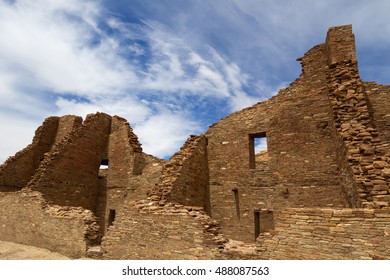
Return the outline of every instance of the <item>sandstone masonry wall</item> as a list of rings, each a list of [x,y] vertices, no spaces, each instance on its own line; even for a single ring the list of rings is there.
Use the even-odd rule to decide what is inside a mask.
[[[367,95],[369,104],[370,113],[372,114],[374,123],[376,128],[380,134],[381,138],[389,143],[390,141],[390,96],[389,98],[390,92],[390,86],[376,84],[374,81],[369,83],[364,83],[365,91]]]
[[[147,155],[142,152],[142,149],[137,137],[126,120],[117,116],[113,116],[111,124],[111,132],[109,136],[107,156],[105,159],[109,164],[107,170],[100,170],[99,174],[100,180],[106,182],[101,186],[98,197],[96,212],[100,218],[101,226],[104,233],[110,222],[110,211],[116,215],[124,203],[126,198],[130,198],[134,200],[145,198],[148,192],[155,183],[161,173],[162,164],[162,160]]]
[[[83,119],[79,116],[70,115],[60,116],[59,121],[58,128],[56,134],[55,140],[53,144],[57,144],[59,143],[66,137],[75,130],[82,125]]]
[[[374,117],[370,110],[370,103],[364,85],[359,76],[355,52],[354,38],[351,25],[329,29],[326,44],[329,58],[328,81],[329,95],[333,110],[335,126],[343,142],[341,147],[340,158],[341,162],[348,162],[350,169],[345,170],[351,183],[345,187],[351,204],[355,207],[359,206],[381,208],[390,208],[390,179],[385,170],[390,166],[389,151],[389,143],[382,139],[376,127]]]
[[[60,117],[51,117],[46,119],[42,125],[36,130],[32,143],[22,150],[15,154],[15,156],[8,158],[6,162],[0,166],[0,191],[14,191],[19,190],[25,186],[35,173],[44,157],[44,154],[50,150],[55,138]]]
[[[143,200],[127,204],[121,212],[122,213],[109,229],[107,235],[103,238],[102,247],[103,254],[106,259],[213,259],[220,258],[221,246],[226,241],[220,233],[218,224],[205,214],[201,207],[194,207],[186,206],[170,203],[166,205],[160,205],[157,201],[153,202],[149,200]]]
[[[312,209],[308,208],[304,209],[285,209],[280,213],[277,225],[274,232],[261,234],[257,241],[258,249],[258,256],[262,259],[390,259],[390,214],[389,210],[369,209]]]
[[[111,117],[102,113],[98,113],[93,115],[89,115],[82,125],[59,143],[46,155],[37,172],[29,184],[29,187],[42,193],[45,199],[54,204],[65,206],[80,206],[93,211],[95,210],[99,188],[99,182],[98,175],[99,167],[107,145],[111,122]]]
[[[279,92],[277,96],[231,115],[212,126],[207,132],[210,176],[211,215],[220,222],[224,233],[227,237],[250,242],[254,241],[256,231],[254,210],[265,209],[274,211],[276,220],[279,211],[286,207],[347,207],[348,203],[341,184],[337,154],[337,134],[334,128],[332,112],[326,85],[327,79],[327,64],[326,49],[323,44],[310,49],[300,60],[302,64],[302,75],[290,87]],[[250,167],[251,147],[251,139],[252,135],[261,137],[265,135],[268,143],[268,161],[255,164],[255,168]]]
[[[98,224],[96,218],[91,211],[80,208],[68,207],[51,206],[47,204],[40,193],[27,191],[19,191],[12,193],[0,193],[0,234],[1,240],[45,248],[54,252],[58,252],[73,258],[79,258],[84,256],[88,247],[98,242],[100,238],[98,231]]]
[[[160,179],[149,195],[152,200],[156,201],[160,200],[164,202],[174,202],[185,205],[202,207],[207,211],[209,211],[209,175],[206,146],[207,146],[205,135],[201,136],[191,136],[182,147],[179,152],[172,156],[172,158],[164,165]]]

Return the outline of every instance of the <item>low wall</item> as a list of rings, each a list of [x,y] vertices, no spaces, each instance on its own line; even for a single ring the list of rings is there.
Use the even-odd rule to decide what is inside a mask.
[[[0,193],[0,240],[44,248],[51,251],[60,253],[68,256],[72,258],[79,258],[84,256],[89,245],[92,245],[99,240],[98,225],[97,221],[91,211],[78,207],[69,207],[51,206],[47,204],[39,192],[21,191],[12,193]]]
[[[147,200],[138,202],[136,205],[129,205],[123,208],[120,215],[113,225],[109,227],[108,232],[103,238],[102,247],[103,255],[105,259],[215,259],[220,258],[220,251],[218,246],[227,241],[219,233],[219,227],[217,223],[213,221],[198,207],[193,208],[188,206],[176,205],[159,206],[158,204]]]
[[[308,208],[304,209],[290,208],[283,211],[279,214],[275,232],[261,234],[257,240],[259,258],[264,259],[390,259],[390,211],[377,209],[320,209]]]

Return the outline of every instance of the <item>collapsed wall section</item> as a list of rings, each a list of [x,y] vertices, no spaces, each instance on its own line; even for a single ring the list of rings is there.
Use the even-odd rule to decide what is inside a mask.
[[[80,208],[52,206],[48,205],[40,193],[28,191],[19,191],[12,193],[0,193],[0,236],[1,240],[39,247],[63,254],[72,258],[77,258],[84,257],[88,247],[98,242],[100,238],[97,220],[91,211]]]
[[[9,191],[14,191],[19,190],[25,186],[35,173],[44,157],[44,154],[50,150],[54,142],[56,135],[59,121],[59,117],[48,117],[36,131],[32,143],[22,150],[16,153],[15,156],[8,158],[4,164],[0,166],[0,192]]]
[[[100,164],[107,145],[111,122],[111,117],[103,113],[98,113],[93,115],[88,115],[83,124],[57,144],[52,149],[46,156],[33,178],[28,185],[31,189],[36,190],[42,193],[45,199],[54,204],[65,206],[80,206],[93,211],[95,210],[99,188],[99,184],[98,173]]]
[[[182,147],[179,152],[174,155],[163,167],[162,174],[158,182],[149,194],[149,198],[154,201],[171,202],[175,202],[183,205],[203,207],[207,213],[209,210],[209,176],[207,150],[207,142],[206,138],[203,134],[202,136],[191,136]]]
[[[274,232],[261,234],[258,239],[258,256],[262,259],[380,259],[389,259],[390,253],[390,210],[368,209],[312,209],[308,208],[304,209],[285,209],[279,214],[279,218]]]

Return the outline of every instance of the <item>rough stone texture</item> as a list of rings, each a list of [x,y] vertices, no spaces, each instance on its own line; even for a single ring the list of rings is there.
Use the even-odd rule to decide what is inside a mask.
[[[61,207],[48,205],[39,192],[23,191],[12,193],[0,193],[0,232],[1,240],[45,248],[51,251],[58,252],[76,259],[84,256],[88,247],[99,242],[100,237],[99,232],[99,228],[96,217],[88,210],[78,207]]]
[[[102,245],[104,257],[108,259],[211,259],[220,258],[220,251],[218,246],[226,242],[224,238],[219,232],[219,227],[218,223],[205,214],[202,207],[192,207],[169,203],[166,205],[161,205],[157,202],[152,202],[149,200],[143,200],[130,203],[122,210],[122,215],[115,221],[113,226],[109,228],[107,235],[104,237]]]
[[[352,25],[342,27],[331,28],[328,33],[326,44],[328,57],[330,62],[327,73],[329,95],[332,106],[335,126],[342,140],[339,157],[343,163],[344,171],[348,174],[348,178],[352,183],[346,185],[345,189],[350,203],[355,207],[363,207],[385,208],[390,209],[390,178],[385,176],[382,170],[389,165],[389,143],[385,138],[381,138],[376,126],[376,122],[383,124],[381,120],[375,121],[379,116],[373,114],[370,98],[366,91],[365,84],[360,80],[355,53],[354,37],[352,33]],[[388,101],[381,106],[376,106],[379,110],[379,114],[383,113],[382,106],[390,105]],[[387,135],[386,126],[382,126],[386,132],[383,134]],[[349,163],[345,169],[345,162]]]
[[[38,191],[45,200],[53,207],[66,206],[61,208],[61,215],[67,215],[65,211],[72,209],[67,206],[78,207],[91,210],[99,219],[99,228],[100,234],[104,234],[109,226],[115,219],[115,214],[119,214],[125,198],[138,199],[145,198],[152,187],[159,178],[164,161],[143,153],[141,146],[127,121],[117,116],[112,117],[102,113],[88,115],[83,123],[81,117],[73,116],[49,117],[37,131],[33,143],[10,159],[1,168],[0,179],[2,192],[9,192],[13,197],[21,194],[13,191],[22,189]],[[27,235],[21,235],[16,241],[23,243],[24,238],[28,244],[30,239]],[[17,219],[8,221],[15,224],[12,228],[16,228],[25,224],[18,224]],[[100,169],[101,164],[108,165],[106,169]],[[53,237],[54,232],[48,232],[49,236]],[[22,202],[27,205],[31,200]],[[39,156],[40,161],[34,160]],[[47,230],[53,230],[49,226]],[[113,211],[114,215],[109,215]]]
[[[277,96],[231,115],[212,126],[207,133],[210,176],[211,215],[220,222],[224,233],[230,238],[253,242],[255,235],[253,212],[257,209],[274,209],[276,217],[279,210],[288,207],[347,207],[348,202],[344,194],[338,169],[337,150],[337,135],[333,128],[332,109],[327,95],[326,82],[327,59],[324,55],[325,47],[321,45],[311,49],[301,60],[303,74],[290,87],[280,92]],[[251,168],[251,135],[265,135],[268,143],[268,160]],[[235,210],[234,187],[238,190],[239,197],[240,217]]]
[[[368,209],[312,209],[308,208],[304,209],[284,209],[279,215],[278,223],[275,231],[261,234],[257,242],[258,257],[265,259],[390,259],[390,210]]]
[[[101,184],[96,210],[100,219],[102,232],[105,232],[110,223],[109,218],[110,210],[117,213],[123,204],[125,199],[128,197],[132,199],[141,199],[145,198],[148,192],[160,175],[163,161],[143,153],[142,149],[137,137],[133,132],[128,122],[122,118],[114,116],[111,123],[111,132],[109,136],[107,156],[108,170],[100,170],[99,177]]]
[[[59,118],[58,128],[57,130],[55,139],[54,144],[58,144],[59,143],[66,137],[75,130],[81,126],[83,121],[81,117],[79,116],[70,115],[66,115]]]
[[[369,98],[367,99],[369,111],[374,121],[374,125],[378,131],[381,138],[382,138],[388,142],[390,142],[390,97],[389,99],[390,86],[379,85],[374,82],[364,83],[365,91]]]
[[[209,200],[209,173],[207,159],[207,146],[205,136],[191,136],[182,147],[179,152],[172,156],[172,158],[165,164],[158,182],[149,195],[150,200],[160,200],[164,202],[176,202],[185,205],[202,207],[208,212],[210,211]]]
[[[148,196],[148,200],[125,202],[125,206],[120,211],[120,216],[108,230],[102,244],[105,258],[112,259],[213,259],[219,254],[217,245],[225,240],[218,235],[217,224],[207,216],[203,214],[201,210],[209,210],[208,184],[207,145],[205,136],[191,136],[179,151],[164,166],[160,177]],[[123,247],[123,243],[129,244]]]
[[[27,184],[27,183],[35,173],[40,163],[43,159],[45,153],[49,151],[53,143],[57,130],[59,121],[59,117],[51,117],[46,119],[44,123],[36,131],[32,143],[22,150],[15,154],[15,156],[8,158],[4,164],[0,166],[0,191],[12,191],[19,190]]]
[[[87,209],[94,211],[98,193],[98,171],[108,140],[111,122],[111,117],[103,113],[99,113],[94,115],[89,115],[83,124],[55,146],[45,157],[33,179],[29,183],[29,187],[42,193],[46,200],[50,201],[55,204],[65,206],[81,206]]]
[[[361,81],[357,66],[354,36],[350,25],[329,28],[325,42],[314,47],[297,60],[302,64],[302,73],[299,78],[272,98],[230,115],[210,127],[204,135],[190,137],[179,151],[168,162],[143,153],[137,137],[126,120],[101,113],[89,115],[83,123],[79,116],[49,117],[37,131],[32,144],[0,166],[0,196],[5,206],[1,205],[8,218],[0,220],[6,229],[24,228],[16,241],[23,243],[33,242],[35,227],[19,217],[27,210],[34,216],[42,212],[36,203],[45,203],[63,215],[87,208],[99,219],[99,232],[103,237],[101,245],[89,248],[88,254],[107,259],[238,259],[272,258],[321,259],[390,259],[388,242],[390,201],[390,87]],[[45,234],[50,238],[54,248],[62,243],[54,238],[59,220],[43,216],[38,220],[44,224]],[[255,147],[258,138],[266,138],[268,150],[256,155]],[[76,230],[75,237],[83,245],[86,237]],[[39,197],[24,195],[32,189],[40,193]],[[6,209],[10,201],[24,207]],[[12,239],[12,230],[3,235]]]

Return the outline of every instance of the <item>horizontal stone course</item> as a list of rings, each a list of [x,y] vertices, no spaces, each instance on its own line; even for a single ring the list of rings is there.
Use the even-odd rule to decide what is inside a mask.
[[[257,241],[257,250],[260,258],[271,259],[375,259],[379,258],[384,259],[390,259],[390,241],[388,237],[390,232],[390,210],[368,209],[299,209],[289,208],[283,210],[279,218],[275,231],[267,234],[261,234]],[[316,216],[315,221],[311,222],[309,226],[301,224],[307,220],[307,216]],[[299,250],[294,250],[299,243],[301,246]]]

